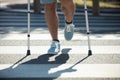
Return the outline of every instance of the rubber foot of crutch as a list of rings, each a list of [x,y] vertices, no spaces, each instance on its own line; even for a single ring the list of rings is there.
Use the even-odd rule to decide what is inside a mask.
[[[92,51],[90,49],[88,52],[88,56],[91,56],[92,55]]]
[[[27,56],[31,55],[30,50],[27,50]]]

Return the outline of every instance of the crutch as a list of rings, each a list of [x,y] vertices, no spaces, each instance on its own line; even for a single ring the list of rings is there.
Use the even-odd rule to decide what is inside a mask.
[[[88,18],[87,5],[86,0],[84,0],[84,7],[85,15],[86,27],[86,31],[88,39],[88,56],[92,55],[91,45],[90,40],[90,36],[89,25]]]
[[[28,50],[27,51],[27,55],[28,55],[32,54],[30,52],[30,0],[27,0],[28,4],[27,8],[28,6],[28,11],[27,12],[28,18],[27,16],[28,20],[27,25],[28,25],[28,29],[27,38],[28,36],[27,44]]]

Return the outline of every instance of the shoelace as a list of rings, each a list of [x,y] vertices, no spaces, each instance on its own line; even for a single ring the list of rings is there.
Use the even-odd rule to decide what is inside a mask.
[[[68,25],[67,24],[66,30],[67,32],[71,32],[71,28],[70,27],[72,26]]]
[[[56,47],[56,46],[55,42],[52,42],[51,47]]]

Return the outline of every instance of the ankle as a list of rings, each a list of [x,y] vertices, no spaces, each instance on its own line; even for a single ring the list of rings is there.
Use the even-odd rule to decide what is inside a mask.
[[[71,22],[66,21],[66,24],[72,24],[74,22],[70,21]]]
[[[53,41],[55,41],[59,42],[59,40],[57,39],[53,39]]]

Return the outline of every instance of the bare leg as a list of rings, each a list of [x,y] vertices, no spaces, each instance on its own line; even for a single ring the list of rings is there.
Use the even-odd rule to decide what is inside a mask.
[[[56,8],[57,4],[55,3],[49,3],[51,4],[46,4],[45,7],[45,11],[46,13],[45,14],[48,27],[53,40],[58,40],[58,27],[59,23],[57,22],[59,22],[57,13],[56,12]]]
[[[73,0],[61,0],[61,6],[62,4],[61,8],[62,7],[63,14],[64,12],[66,24],[65,25],[64,34],[65,40],[69,41],[73,38],[74,32],[74,27],[75,27],[72,21],[73,21],[74,14],[75,10],[75,3],[74,5]]]
[[[71,22],[73,19],[74,14],[75,10],[75,3],[74,5],[73,0],[61,0],[62,7],[62,11],[63,11],[66,18],[65,18],[67,22]]]

